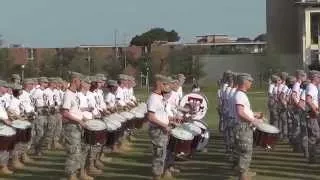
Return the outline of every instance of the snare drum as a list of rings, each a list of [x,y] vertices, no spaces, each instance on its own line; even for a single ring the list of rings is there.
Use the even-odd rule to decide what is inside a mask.
[[[8,126],[4,125],[3,124],[0,128],[0,151],[8,151],[13,150],[15,142],[16,136],[16,131],[12,128]]]
[[[88,128],[84,130],[84,140],[86,144],[93,145],[103,145],[106,143],[107,137],[106,129],[106,125],[103,121],[97,120],[90,120],[85,123],[86,124]]]
[[[194,138],[191,145],[192,153],[196,151],[198,145],[201,140],[202,129],[194,124],[195,123],[185,123],[181,125],[183,126],[182,127],[186,130],[192,133],[194,137]]]
[[[107,137],[108,137],[106,142],[106,146],[110,147],[114,145],[117,141],[120,136],[121,124],[120,122],[114,119],[113,120],[114,116],[112,117],[108,116],[110,117],[104,118],[105,125],[106,123],[107,131]]]
[[[134,112],[136,119],[135,117],[134,126],[137,130],[138,129],[142,128],[143,126],[145,116],[144,113],[142,113],[138,111],[134,111],[133,114]]]
[[[29,142],[31,139],[31,123],[28,121],[19,120],[16,120],[12,121],[12,127],[16,128],[16,142],[20,142],[25,143]]]
[[[168,147],[168,149],[172,152],[177,153],[175,154],[183,153],[186,155],[187,155],[191,154],[192,150],[191,148],[194,137],[192,133],[186,130],[181,127],[177,127],[173,129],[172,129]]]
[[[257,126],[254,132],[254,145],[263,147],[264,148],[267,150],[271,150],[275,145],[278,139],[278,135],[280,132],[280,130],[276,127],[272,125],[264,123],[261,123],[261,124]]]

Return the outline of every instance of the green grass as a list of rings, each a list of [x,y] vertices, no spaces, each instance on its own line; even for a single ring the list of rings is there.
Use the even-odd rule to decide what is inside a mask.
[[[205,88],[205,93],[209,100],[209,110],[207,115],[207,121],[211,129],[211,136],[210,143],[208,147],[208,153],[197,153],[191,161],[177,163],[182,168],[182,173],[175,178],[178,180],[186,179],[191,180],[215,180],[234,179],[232,176],[231,164],[227,161],[224,151],[223,139],[217,132],[218,117],[215,109],[216,105],[215,100],[216,91],[212,88]],[[254,149],[254,159],[252,163],[252,169],[258,173],[258,177],[253,178],[259,180],[313,180],[320,179],[320,165],[309,165],[301,154],[292,153],[288,144],[280,142],[274,151],[268,152],[258,148]],[[106,164],[104,174],[96,179],[122,180],[126,179],[135,180],[142,180],[151,178],[150,166],[151,156],[150,142],[145,129],[138,131],[137,138],[132,145],[132,151],[122,154],[112,154],[113,162]],[[59,179],[64,177],[64,167],[65,155],[63,151],[53,151],[48,153],[40,159],[36,159],[36,163],[28,165],[25,170],[16,172],[13,176],[7,177],[0,177],[0,179],[9,180],[17,179],[18,180],[40,180]],[[266,113],[266,101],[265,94],[260,91],[250,93],[250,98],[254,111],[261,111]],[[141,89],[142,97],[143,100],[146,96]]]

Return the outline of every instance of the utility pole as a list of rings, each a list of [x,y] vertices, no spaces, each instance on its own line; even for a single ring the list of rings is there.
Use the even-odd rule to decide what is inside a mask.
[[[116,28],[114,31],[114,39],[115,53],[115,58],[118,59],[118,54],[117,41],[117,37],[118,31]]]

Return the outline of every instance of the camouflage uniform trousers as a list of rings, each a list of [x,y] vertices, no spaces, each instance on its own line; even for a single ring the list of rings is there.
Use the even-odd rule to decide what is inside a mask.
[[[63,135],[62,134],[62,117],[61,113],[56,113],[55,117],[56,116],[55,120],[56,120],[54,135],[54,142],[60,142],[58,141],[62,140]]]
[[[301,111],[301,117],[300,115],[301,125],[301,136],[300,143],[302,147],[302,149],[304,153],[305,157],[309,157],[308,142],[308,134],[307,117],[307,113],[305,111]]]
[[[268,99],[268,103],[269,115],[270,124],[273,124],[273,126],[276,120],[276,117],[274,117],[278,114],[274,111],[276,111],[275,104],[274,100]]]
[[[169,137],[161,128],[155,127],[153,127],[153,126],[149,128],[149,135],[151,139],[152,145],[152,172],[154,176],[161,176],[165,171],[168,165],[167,162],[167,157],[168,153],[167,152],[167,148]]]
[[[308,144],[309,160],[311,161],[315,160],[316,152],[316,148],[317,142],[319,139],[320,135],[320,131],[318,123],[318,119],[316,118],[308,118],[307,121],[308,140]]]
[[[33,132],[32,143],[33,149],[37,152],[42,152],[44,149],[45,151],[45,147],[46,141],[45,143],[46,137],[46,133],[48,125],[48,115],[44,114],[39,114],[37,117],[37,118],[33,124]]]
[[[86,145],[88,150],[88,155],[87,160],[90,162],[94,161],[98,159],[99,159],[100,156],[102,152],[103,145]]]
[[[19,142],[17,142],[14,147],[13,151],[12,152],[12,156],[17,158],[21,158],[23,154],[27,152],[29,145],[29,143]]]
[[[287,109],[283,108],[281,108],[280,111],[279,116],[280,118],[278,122],[280,124],[278,124],[280,131],[280,138],[287,138],[288,136],[288,114]]]
[[[3,166],[8,164],[9,158],[10,156],[9,155],[10,153],[9,152],[4,150],[5,151],[0,151],[0,165]]]
[[[236,124],[234,128],[234,140],[235,144],[234,157],[234,166],[238,174],[239,173],[243,173],[247,172],[250,166],[252,158],[253,146],[253,131],[249,124],[245,122],[241,122],[237,124]]]
[[[50,112],[48,116],[47,126],[45,128],[46,132],[45,130],[45,145],[51,145],[53,142],[55,135],[56,128],[57,124],[57,116],[55,112]]]
[[[234,143],[234,132],[233,134],[234,123],[235,119],[232,117],[228,117],[228,121],[226,122],[226,126],[224,132],[224,138],[226,146],[226,152],[231,153],[233,151]]]
[[[65,168],[67,175],[71,175],[77,173],[78,170],[85,167],[86,159],[88,155],[88,146],[83,143],[82,140],[82,135],[83,131],[80,125],[70,123],[67,123],[63,124],[63,131],[65,142],[65,147],[67,155],[66,159]]]
[[[302,111],[299,109],[295,108],[289,113],[291,114],[291,118],[292,124],[291,128],[288,129],[290,130],[289,133],[290,141],[293,147],[294,151],[300,151],[302,147],[301,142],[301,119]]]

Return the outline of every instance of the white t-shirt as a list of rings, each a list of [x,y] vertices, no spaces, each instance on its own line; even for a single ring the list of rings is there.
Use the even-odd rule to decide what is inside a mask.
[[[300,82],[296,82],[293,86],[292,88],[292,92],[295,92],[296,93],[296,97],[294,97],[295,99],[295,101],[299,101],[300,100],[301,92],[301,83]]]
[[[228,96],[228,109],[230,109],[228,112],[230,117],[235,117],[234,110],[233,111],[234,105],[234,97],[237,90],[236,88],[232,88]]]
[[[8,107],[8,111],[14,112],[16,116],[17,115],[21,115],[21,111],[23,110],[20,105],[21,105],[21,101],[17,98],[15,97],[14,96],[10,102],[9,106]]]
[[[173,117],[177,114],[178,110],[179,102],[179,96],[177,92],[173,91],[171,91],[169,95],[168,93],[168,98],[166,100],[166,110],[168,114],[168,116]]]
[[[45,99],[44,94],[44,90],[43,90],[39,88],[37,88],[37,90],[36,88],[32,94],[32,97],[35,101],[36,107],[43,107],[48,105],[45,102],[44,97]]]
[[[183,91],[182,86],[180,86],[177,91],[179,99],[180,102],[183,97]]]
[[[80,107],[79,108],[80,102],[80,101],[78,97],[76,92],[72,92],[72,91],[68,89],[68,91],[67,89],[64,95],[62,106],[63,109],[68,110],[70,110],[68,111],[74,113],[78,114],[81,114]]]
[[[115,94],[114,94],[110,92],[108,92],[105,97],[105,101],[107,105],[111,107],[115,107],[116,105],[116,98]]]
[[[149,97],[147,103],[147,108],[148,112],[152,112],[155,113],[156,118],[161,122],[168,125],[169,123],[169,119],[166,111],[165,110],[165,103],[163,99],[163,96],[155,93],[152,93]]]
[[[117,89],[116,93],[115,94],[117,103],[122,106],[125,106],[126,105],[125,100],[125,95],[123,90],[124,89],[119,86]]]
[[[249,117],[254,118],[254,114],[251,108],[251,106],[247,95],[243,91],[239,91],[239,90],[235,93],[234,98],[234,107],[235,115],[236,115],[235,117],[237,122],[241,122],[242,120],[239,116],[237,112],[236,111],[236,106],[238,105],[242,105],[244,107],[244,111]]]
[[[47,87],[44,91],[45,101],[46,104],[50,106],[54,106],[55,105],[54,100],[54,94],[52,89],[48,88]]]
[[[310,83],[309,83],[306,89],[306,96],[311,96],[313,104],[318,108],[318,99],[319,101],[318,96],[318,89],[314,84]]]
[[[77,96],[79,99],[79,106],[80,110],[82,108],[87,108],[91,107],[88,105],[90,104],[89,99],[87,95],[81,92],[77,92]]]
[[[54,89],[53,92],[53,99],[56,105],[59,106],[63,103],[62,102],[61,91],[57,89]]]
[[[33,112],[34,112],[34,109],[32,101],[31,96],[27,91],[23,90],[22,89],[22,93],[19,97],[20,101],[21,101],[21,105],[24,110],[24,112],[28,113]]]
[[[270,85],[269,83],[268,91],[268,95],[271,96],[272,96],[273,92],[274,87],[275,89],[275,85],[276,84],[272,83]]]

